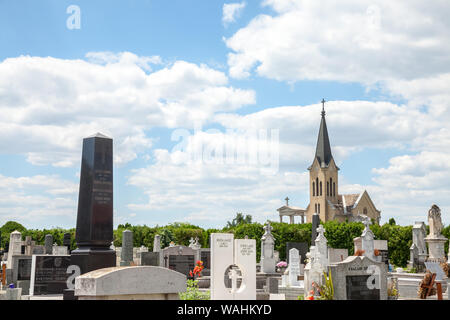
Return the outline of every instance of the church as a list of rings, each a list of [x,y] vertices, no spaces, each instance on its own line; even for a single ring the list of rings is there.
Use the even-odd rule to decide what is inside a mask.
[[[336,164],[332,154],[325,117],[324,102],[322,99],[322,105],[321,120],[314,159],[312,165],[308,168],[310,175],[309,183],[310,197],[310,202],[306,209],[290,206],[286,197],[286,205],[278,209],[281,223],[284,216],[289,216],[290,223],[294,223],[294,216],[301,216],[301,222],[312,222],[312,218],[313,214],[317,213],[323,222],[334,220],[339,222],[350,221],[362,221],[368,219],[372,219],[379,225],[381,212],[375,206],[366,190],[358,194],[339,194],[338,177],[339,168]]]

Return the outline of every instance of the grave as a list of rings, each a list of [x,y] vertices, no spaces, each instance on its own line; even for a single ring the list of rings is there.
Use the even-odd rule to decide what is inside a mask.
[[[186,276],[175,271],[160,267],[148,266],[130,267],[113,267],[96,270],[77,277],[75,280],[75,294],[79,300],[175,300],[179,299],[179,292],[186,292]]]
[[[195,265],[196,250],[193,249],[187,246],[183,246],[179,245],[180,246],[176,246],[168,247],[162,250],[162,254],[164,259],[164,267],[168,268],[175,271],[179,272],[189,277],[189,272],[194,269]]]
[[[288,254],[290,249],[295,248],[299,251],[299,254],[301,258],[301,264],[305,264],[306,254],[309,251],[308,244],[307,242],[286,242],[286,255],[288,265],[289,263],[289,254]]]
[[[140,265],[143,266],[160,266],[160,260],[159,262],[160,256],[159,252],[141,252],[140,255]]]
[[[9,247],[7,265],[7,269],[14,269],[12,257],[16,255],[21,255],[22,253],[21,249],[22,247],[22,236],[20,232],[16,230],[16,231],[11,232],[10,237]]]
[[[428,245],[429,255],[426,261],[439,262],[441,263],[446,261],[445,252],[445,243],[449,240],[441,234],[443,227],[441,216],[441,209],[436,205],[434,203],[428,212],[428,218],[430,234],[425,238],[425,241]]]
[[[30,280],[31,278],[31,272],[32,256],[30,255],[16,255],[12,257],[13,261],[14,268],[12,269],[13,271],[13,282],[15,283],[19,280]]]
[[[53,246],[53,236],[50,234],[46,234],[45,237],[44,244],[45,254],[52,254]]]
[[[329,266],[331,272],[334,289],[334,300],[387,300],[387,267],[385,263],[381,262],[376,262],[365,256],[351,256],[343,261]]]
[[[298,277],[300,274],[300,256],[298,251],[296,248],[292,248],[289,252],[289,262],[290,260],[289,266],[288,285],[289,287],[300,286],[300,280],[299,282]]]
[[[234,239],[234,234],[217,233],[213,233],[210,238],[211,256],[211,300],[256,300],[256,240],[252,239]],[[228,278],[230,285],[226,284]]]
[[[273,228],[271,227],[270,222],[267,222],[267,225],[264,226],[264,233],[261,239],[261,271],[264,273],[275,273],[275,266],[276,264],[274,256],[274,246],[275,240],[271,232]]]
[[[71,260],[69,255],[60,256],[50,255],[33,255],[32,258],[31,274],[30,293],[31,296],[36,295],[46,295],[63,294],[64,290],[67,289],[67,279],[71,275],[67,273],[67,269],[70,265]]]
[[[76,232],[76,239],[77,249],[71,252],[71,265],[77,265],[80,269],[80,275],[98,269],[116,266],[116,258],[115,251],[110,248],[113,240],[113,140],[99,133],[90,137],[83,139],[83,144],[80,179]],[[64,299],[73,299],[73,290],[68,289],[65,293]]]
[[[67,247],[67,251],[70,255],[71,249],[71,234],[69,233],[64,233],[63,240],[63,246]]]
[[[129,230],[124,230],[122,234],[122,244],[121,257],[120,266],[130,266],[133,261],[133,232]]]

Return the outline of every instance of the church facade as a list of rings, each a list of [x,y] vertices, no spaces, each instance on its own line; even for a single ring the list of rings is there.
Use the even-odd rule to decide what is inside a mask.
[[[332,154],[325,117],[325,112],[323,107],[321,116],[321,120],[315,154],[313,162],[309,168],[310,176],[309,182],[310,198],[309,204],[305,209],[295,208],[296,213],[295,215],[288,204],[278,209],[281,222],[283,216],[302,215],[302,223],[305,217],[307,223],[312,222],[312,218],[313,214],[317,213],[323,222],[334,220],[339,222],[350,221],[362,221],[368,219],[374,220],[379,225],[381,211],[377,209],[366,190],[358,194],[339,194],[339,168],[336,164]],[[293,223],[293,216],[290,221]]]

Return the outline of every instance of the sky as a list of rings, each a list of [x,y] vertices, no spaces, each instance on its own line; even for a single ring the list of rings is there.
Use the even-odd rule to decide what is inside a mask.
[[[239,212],[252,215],[254,221],[278,220],[277,208],[283,206],[288,195],[290,205],[305,208],[309,203],[308,167],[313,161],[320,121],[321,100],[325,99],[326,118],[334,159],[340,168],[338,193],[358,193],[367,190],[381,215],[381,224],[393,217],[401,226],[427,220],[427,210],[435,203],[441,208],[443,224],[449,224],[450,196],[450,4],[446,0],[422,1],[342,0],[338,2],[322,0],[256,0],[248,1],[188,0],[0,1],[0,226],[12,219],[29,228],[75,228],[79,185],[82,139],[99,131],[114,140],[114,226],[125,223],[153,226],[185,221],[206,228],[221,228]]]

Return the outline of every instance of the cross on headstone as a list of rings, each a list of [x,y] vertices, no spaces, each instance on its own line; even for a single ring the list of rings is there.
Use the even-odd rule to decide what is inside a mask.
[[[232,282],[231,290],[233,293],[237,291],[237,280],[244,278],[242,276],[238,274],[237,270],[232,268],[229,272],[228,275],[230,278]]]
[[[286,206],[290,206],[289,205],[288,201],[291,200],[287,197],[285,198],[286,204]]]
[[[323,225],[318,225],[320,226],[316,229],[319,234],[318,237],[322,237],[324,236],[325,228],[324,230]]]

